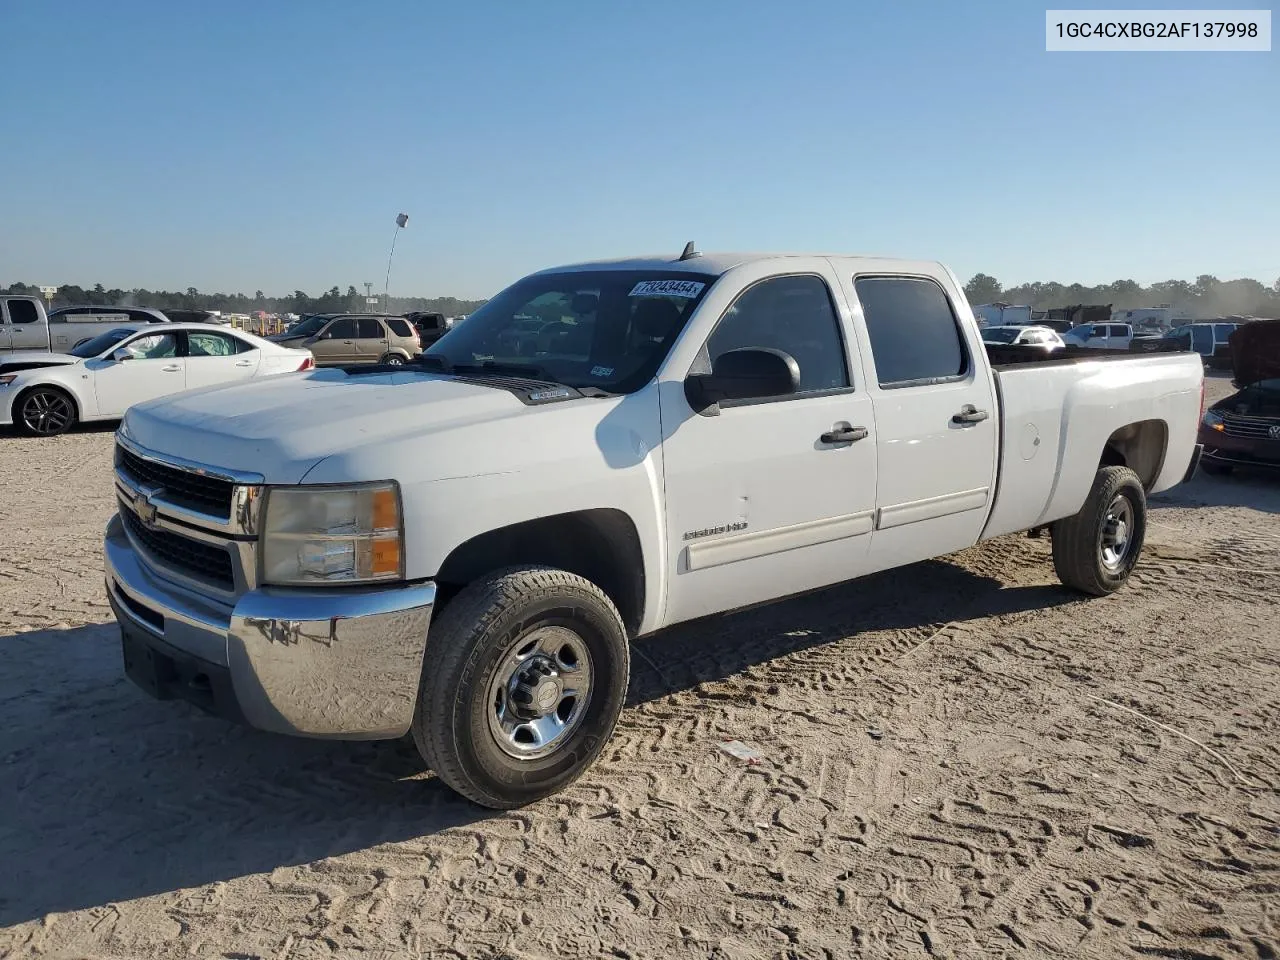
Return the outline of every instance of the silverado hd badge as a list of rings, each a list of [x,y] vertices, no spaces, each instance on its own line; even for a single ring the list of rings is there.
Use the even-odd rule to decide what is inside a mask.
[[[687,541],[729,532],[734,532],[747,529],[748,525],[747,521],[738,521],[732,523],[685,532],[683,535],[683,540]]]

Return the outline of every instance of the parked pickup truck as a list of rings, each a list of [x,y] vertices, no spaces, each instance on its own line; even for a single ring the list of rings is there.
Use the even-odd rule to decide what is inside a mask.
[[[0,354],[15,351],[47,351],[64,354],[89,341],[116,328],[144,323],[170,323],[168,317],[159,311],[147,308],[121,308],[97,306],[64,308],[48,315],[40,298],[13,295],[0,297]]]
[[[515,282],[408,365],[333,368],[133,405],[117,433],[115,472],[119,506],[105,533],[106,588],[122,631],[126,673],[158,698],[181,697],[268,731],[328,738],[397,738],[408,732],[443,782],[483,806],[511,808],[553,793],[578,777],[601,752],[619,716],[628,686],[629,640],[673,624],[962,550],[986,538],[1048,529],[1059,579],[1085,594],[1106,595],[1125,584],[1144,545],[1147,497],[1185,480],[1195,468],[1204,374],[1197,356],[988,346],[952,272],[938,263],[843,257],[700,255],[688,249],[683,256],[590,263],[544,271]]]

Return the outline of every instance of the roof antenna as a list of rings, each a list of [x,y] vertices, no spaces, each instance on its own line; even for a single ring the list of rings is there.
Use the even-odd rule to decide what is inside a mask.
[[[685,246],[681,255],[678,260],[682,262],[702,255],[696,249],[694,241],[689,241]]]

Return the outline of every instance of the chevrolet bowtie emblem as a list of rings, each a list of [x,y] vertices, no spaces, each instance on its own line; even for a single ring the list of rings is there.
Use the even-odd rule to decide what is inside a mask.
[[[157,509],[146,494],[139,492],[133,499],[134,510],[143,526],[149,529],[156,527]]]

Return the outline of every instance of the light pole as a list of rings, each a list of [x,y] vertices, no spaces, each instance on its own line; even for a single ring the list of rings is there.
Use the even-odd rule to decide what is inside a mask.
[[[389,256],[385,282],[384,287],[384,294],[385,312],[390,315],[389,294],[389,280],[396,241],[399,231],[406,226],[408,221],[408,215],[404,213],[400,213],[396,218],[396,229],[394,233]]]
[[[366,282],[363,284],[366,288],[366,295],[363,312],[368,312],[369,305],[373,300],[371,292],[372,284],[371,282]]]

